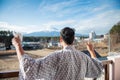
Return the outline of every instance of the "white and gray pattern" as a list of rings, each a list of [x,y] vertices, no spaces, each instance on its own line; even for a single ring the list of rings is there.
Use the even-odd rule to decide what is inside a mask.
[[[102,72],[103,67],[101,62],[95,59],[90,58],[90,57],[83,53],[77,50],[72,46],[68,46],[66,47],[62,50],[55,52],[50,55],[47,56],[47,57],[36,59],[34,59],[25,54],[23,55],[21,60],[20,61],[20,70],[19,79],[22,80],[84,80],[85,77],[94,78],[99,77]]]

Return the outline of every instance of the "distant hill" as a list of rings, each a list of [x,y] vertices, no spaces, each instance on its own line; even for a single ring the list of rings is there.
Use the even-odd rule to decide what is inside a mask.
[[[42,31],[38,32],[35,32],[23,35],[26,36],[34,36],[38,37],[41,36],[39,37],[47,36],[45,37],[53,36],[53,37],[61,35],[60,34],[60,33],[56,31]]]
[[[39,32],[35,32],[27,34],[24,34],[24,36],[31,36],[42,37],[46,36],[44,37],[51,37],[52,36],[53,37],[60,36],[60,32],[54,31],[41,31]],[[74,34],[77,36],[83,36],[80,34]],[[85,36],[85,35],[84,34],[84,36]],[[86,36],[87,36],[87,35],[86,34]]]

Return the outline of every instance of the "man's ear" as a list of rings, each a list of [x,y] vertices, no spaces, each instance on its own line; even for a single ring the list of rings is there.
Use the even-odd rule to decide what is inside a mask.
[[[64,41],[63,40],[61,36],[60,37],[60,42]]]

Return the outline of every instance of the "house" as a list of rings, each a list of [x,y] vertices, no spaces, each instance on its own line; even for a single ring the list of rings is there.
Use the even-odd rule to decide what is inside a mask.
[[[48,44],[48,48],[53,47],[60,47],[60,43],[56,41],[50,41]]]
[[[28,50],[41,49],[44,47],[38,42],[23,42],[22,45],[23,49]]]

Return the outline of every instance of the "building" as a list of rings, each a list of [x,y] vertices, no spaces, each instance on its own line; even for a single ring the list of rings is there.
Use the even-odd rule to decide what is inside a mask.
[[[89,34],[89,39],[92,40],[96,38],[96,33],[93,31],[92,30]]]
[[[48,44],[48,48],[53,47],[60,47],[60,43],[56,41],[50,41]]]

